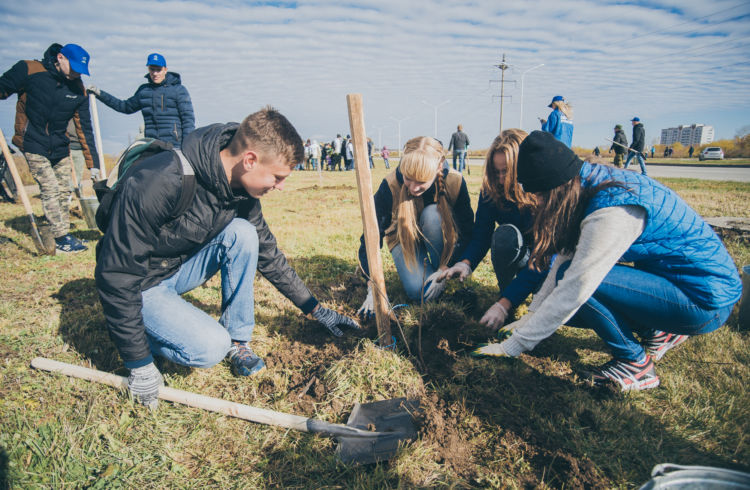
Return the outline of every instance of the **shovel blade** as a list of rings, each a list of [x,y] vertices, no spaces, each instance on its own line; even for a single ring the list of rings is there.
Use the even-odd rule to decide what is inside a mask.
[[[377,432],[382,434],[371,438],[339,436],[337,452],[341,461],[347,464],[370,464],[387,460],[394,456],[402,442],[415,439],[417,435],[413,415],[419,407],[418,401],[404,398],[399,398],[362,404],[356,404],[348,420],[346,425],[360,429]]]

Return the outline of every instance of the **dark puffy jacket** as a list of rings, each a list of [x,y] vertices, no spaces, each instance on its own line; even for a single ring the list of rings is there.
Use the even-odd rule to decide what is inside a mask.
[[[633,127],[633,140],[630,148],[638,152],[643,152],[645,144],[645,130],[643,124],[640,122]]]
[[[41,155],[49,159],[53,164],[69,155],[69,140],[66,134],[68,122],[73,119],[88,169],[94,167],[99,158],[95,148],[89,107],[89,100],[80,79],[68,80],[55,67],[57,56],[62,46],[54,43],[46,51],[42,62],[22,59],[0,77],[0,99],[5,99],[14,93],[18,94],[13,142],[21,151]]]
[[[178,149],[185,137],[195,129],[195,121],[193,108],[189,93],[181,83],[180,74],[168,71],[163,83],[157,85],[152,82],[149,75],[144,75],[148,82],[140,86],[132,97],[126,100],[121,100],[102,90],[98,97],[104,104],[121,113],[131,114],[140,110],[143,114],[145,129],[144,136],[148,138],[155,138],[172,143]]]
[[[182,149],[195,171],[197,186],[192,204],[180,217],[170,222],[169,217],[174,210],[182,190],[182,173],[180,160],[174,152],[163,152],[141,162],[122,183],[111,209],[111,218],[106,232],[97,247],[96,282],[110,335],[126,364],[135,364],[151,356],[141,314],[142,292],[176,273],[181,265],[237,217],[248,219],[256,228],[259,240],[259,255],[257,270],[281,292],[305,313],[311,312],[318,303],[287,261],[263,217],[260,201],[245,194],[231,189],[218,152],[227,145],[239,125],[233,124],[217,124],[198,129],[188,137]]]
[[[622,129],[617,129],[619,130],[615,130],[615,134],[613,142],[609,150],[613,150],[617,154],[623,154],[627,152],[628,142],[625,134]]]

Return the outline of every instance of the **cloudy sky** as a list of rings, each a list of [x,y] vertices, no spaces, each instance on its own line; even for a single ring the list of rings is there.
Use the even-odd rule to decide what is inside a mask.
[[[637,114],[645,124],[648,144],[658,139],[661,128],[696,122],[715,126],[718,138],[730,138],[750,123],[750,2],[737,0],[659,0],[637,1],[557,0],[524,1],[480,0],[465,2],[458,0],[304,0],[296,2],[221,0],[188,1],[26,0],[0,3],[0,70],[6,71],[19,59],[39,59],[51,42],[80,44],[91,53],[91,76],[83,79],[123,99],[131,96],[144,80],[146,55],[155,51],[165,55],[170,70],[179,73],[193,100],[198,125],[238,120],[270,103],[290,118],[302,136],[325,141],[348,131],[346,93],[363,94],[366,128],[376,144],[399,145],[399,120],[402,145],[411,136],[436,134],[446,145],[457,124],[462,123],[474,148],[486,148],[500,127],[501,70],[497,67],[504,53],[509,68],[504,71],[503,127],[539,128],[537,118],[548,115],[547,105],[554,95],[561,94],[574,106],[574,146],[608,146],[614,123],[625,124],[630,139],[629,120]],[[141,115],[122,115],[98,103],[105,153],[118,153],[138,131]],[[15,95],[0,104],[0,127],[10,140],[15,108]]]

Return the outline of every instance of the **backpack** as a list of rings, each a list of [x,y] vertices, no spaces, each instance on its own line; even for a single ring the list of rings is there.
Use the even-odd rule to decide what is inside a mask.
[[[196,180],[193,168],[180,149],[175,149],[171,143],[152,138],[143,138],[135,141],[122,153],[108,179],[98,181],[93,185],[99,205],[95,217],[97,225],[101,232],[105,233],[108,227],[112,206],[117,195],[120,183],[130,175],[129,170],[150,157],[166,151],[174,151],[181,161],[183,174],[181,195],[170,217],[170,221],[179,217],[185,212],[192,202],[195,194]]]

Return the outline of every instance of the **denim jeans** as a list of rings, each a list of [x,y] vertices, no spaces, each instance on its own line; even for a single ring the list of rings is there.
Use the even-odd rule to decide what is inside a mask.
[[[466,149],[453,149],[453,166],[454,170],[457,170],[462,173],[465,167],[465,163]],[[456,163],[458,157],[459,163],[458,169]]]
[[[255,323],[253,284],[257,266],[259,243],[256,228],[245,219],[234,219],[227,227],[189,259],[184,262],[177,273],[142,293],[143,304],[142,311],[143,320],[152,353],[166,358],[176,363],[193,367],[210,367],[220,362],[228,352],[232,340],[250,341]],[[221,271],[221,285],[222,293],[221,316],[217,323],[214,318],[182,298],[181,295],[203,284],[219,270]]]
[[[642,175],[647,175],[645,164],[645,161],[641,153],[633,151],[629,151],[626,159],[624,164],[624,168],[627,169],[631,161],[634,157],[637,158],[640,166]]]
[[[652,338],[656,330],[683,335],[694,335],[708,333],[722,326],[731,312],[733,305],[715,309],[704,309],[688,297],[674,284],[663,277],[627,266],[615,265],[607,275],[592,296],[567,323],[571,326],[593,329],[611,349],[615,358],[632,361],[640,361],[646,353],[633,334],[637,334],[643,339]],[[559,282],[567,268],[568,262],[559,269],[557,276]]]
[[[441,225],[442,221],[436,204],[432,204],[425,207],[419,218],[418,226],[428,243],[423,240],[415,243],[416,264],[409,270],[406,265],[401,244],[396,245],[391,251],[392,256],[400,279],[408,297],[412,300],[420,300],[424,280],[439,269],[440,260],[443,249],[443,238]],[[425,257],[427,261],[425,266]]]

